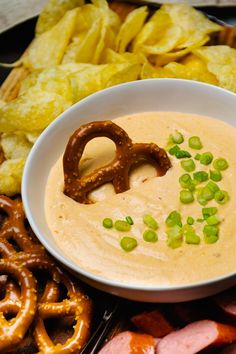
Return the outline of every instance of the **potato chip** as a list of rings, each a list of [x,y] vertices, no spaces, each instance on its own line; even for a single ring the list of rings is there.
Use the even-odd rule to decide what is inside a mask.
[[[219,86],[223,88],[227,89],[236,93],[236,63],[226,64],[224,64],[224,65],[212,62],[208,63],[208,67],[209,71],[215,75],[219,82]]]
[[[76,72],[69,75],[70,81],[71,79],[72,89],[74,93],[74,103],[89,95],[102,89],[121,83],[136,80],[138,77],[140,70],[140,65],[136,63],[121,63],[119,64],[112,64],[96,65],[92,65],[76,73]]]
[[[56,25],[46,32],[37,37],[32,43],[28,51],[28,54],[24,57],[23,61],[25,66],[32,70],[38,69],[42,69],[50,67],[54,65],[60,64],[64,54],[67,46],[75,30],[76,20],[77,20],[78,10],[74,9],[67,12],[64,16]]]
[[[0,99],[0,108],[4,106],[6,103],[5,101]]]
[[[0,194],[5,194],[9,196],[12,196],[21,192],[21,180],[25,163],[25,158],[18,158],[16,159],[11,159],[3,161],[3,162],[0,166]]]
[[[213,32],[221,31],[222,27],[214,22],[210,21],[202,12],[198,11],[189,5],[187,4],[165,4],[160,8],[164,11],[169,14],[174,24],[182,29],[182,35],[181,39],[176,48],[181,49],[193,46],[200,42],[202,42],[203,38],[207,41],[207,35]]]
[[[194,55],[198,56],[198,57],[207,62],[209,62],[221,64],[227,64],[236,63],[236,49],[230,47],[225,45],[219,45],[217,46],[204,46],[200,48],[193,50]]]
[[[36,35],[39,35],[49,30],[50,29],[59,22],[60,19],[64,16],[66,12],[84,4],[84,0],[49,0],[40,15],[37,22],[36,27]]]
[[[116,39],[116,43],[115,50],[120,53],[126,52],[125,51],[128,45],[140,31],[145,21],[148,14],[148,10],[146,6],[145,6],[138,8],[129,13],[121,27]]]
[[[179,63],[173,62],[171,62],[165,66],[165,70],[166,69],[170,70],[173,74],[175,78],[178,78],[190,80],[194,80],[216,85],[218,84],[218,82],[216,78],[213,74],[209,72],[205,63],[201,62],[195,63],[195,65],[191,64],[185,65]]]
[[[156,11],[155,13],[148,22],[144,25],[142,29],[136,37],[133,42],[132,47],[132,51],[136,53],[137,52],[142,51],[142,46],[145,45],[152,45],[157,44],[157,43],[160,39],[164,40],[163,39],[165,32],[173,23],[169,15],[160,9],[160,10]]]
[[[161,66],[170,63],[168,62],[176,61],[181,59],[186,55],[192,51],[192,50],[197,47],[189,47],[187,48],[175,51],[156,56],[150,57],[150,61],[156,64]],[[201,42],[197,43],[196,46],[199,47],[206,42],[206,39],[204,37]]]
[[[91,28],[87,31],[82,32],[72,39],[73,41],[68,47],[62,61],[63,64],[74,62],[87,63],[92,62],[96,48],[97,42],[98,42],[101,30],[102,20],[101,18],[98,18],[93,24]]]
[[[148,63],[144,63],[144,64],[141,71],[140,76],[141,79],[158,78],[173,78],[175,77],[171,71],[166,68],[158,67],[154,67],[150,64]]]
[[[33,145],[35,143],[42,132],[40,131],[33,131],[31,132],[24,132],[25,136],[27,140],[27,141]]]
[[[105,0],[92,0],[92,3],[101,10],[103,11],[103,15],[108,19],[108,23],[112,30],[117,34],[121,25],[121,21],[119,16],[117,13],[110,9],[110,8],[107,1]]]
[[[93,65],[88,63],[68,63],[66,64],[62,64],[57,67],[61,70],[68,76],[68,74],[70,74],[84,70],[84,69],[93,67]]]
[[[25,131],[29,132],[37,130],[42,130],[50,123],[61,113],[67,109],[72,104],[62,96],[56,93],[47,91],[42,91],[40,88],[34,87],[27,92],[18,97],[14,100],[9,102],[0,109],[0,131],[3,132]]]
[[[121,54],[117,53],[113,50],[109,48],[105,50],[104,57],[104,63],[120,63],[127,62],[134,63],[138,63],[142,64],[147,61],[145,56],[142,53],[138,54],[127,52],[125,52]]]
[[[17,132],[19,133],[3,134],[2,135],[0,139],[0,144],[4,153],[5,158],[7,159],[11,159],[26,158],[32,146],[32,145],[26,138],[24,134],[25,133]]]

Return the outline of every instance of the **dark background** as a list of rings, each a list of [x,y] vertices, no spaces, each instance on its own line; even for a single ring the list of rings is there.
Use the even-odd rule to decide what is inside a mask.
[[[0,35],[0,62],[6,62],[10,63],[13,62],[19,58],[32,40],[34,36],[34,29],[36,22],[37,18],[34,18],[16,26]],[[236,7],[222,8],[209,7],[207,8],[201,8],[202,11],[210,15],[212,15],[225,22],[229,24],[236,24]],[[5,68],[0,67],[0,84],[4,81],[10,70]]]

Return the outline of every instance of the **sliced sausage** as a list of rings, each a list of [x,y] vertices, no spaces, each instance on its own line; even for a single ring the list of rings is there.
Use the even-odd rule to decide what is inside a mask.
[[[215,296],[214,299],[215,302],[224,313],[231,316],[236,318],[236,287],[233,288],[224,292],[220,294]]]
[[[140,334],[128,331],[120,333],[116,336],[103,347],[99,352],[99,354],[129,354],[133,353],[142,354],[155,354],[155,341],[153,337],[149,335],[144,334]]]
[[[132,317],[131,321],[137,328],[143,332],[151,335],[154,337],[162,337],[174,331],[174,328],[161,311],[159,309],[149,312],[145,312]]]
[[[198,352],[211,346],[223,345],[232,343],[232,342],[236,341],[236,327],[222,324],[213,321],[207,320],[201,320],[188,325],[187,326],[164,337],[156,346],[156,354],[194,354]]]

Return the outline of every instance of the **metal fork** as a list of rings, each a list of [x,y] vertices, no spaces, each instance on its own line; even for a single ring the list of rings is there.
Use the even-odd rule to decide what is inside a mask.
[[[121,301],[119,298],[114,298],[114,300],[112,303],[108,298],[108,304],[104,311],[101,322],[99,324],[97,328],[83,349],[80,354],[95,354],[100,347],[102,343],[103,343],[110,328],[113,320],[119,309],[120,309]]]

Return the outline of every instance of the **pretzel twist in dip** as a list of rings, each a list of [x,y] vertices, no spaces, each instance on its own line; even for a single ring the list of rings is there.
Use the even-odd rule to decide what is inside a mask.
[[[0,350],[11,350],[22,340],[34,318],[35,320],[34,337],[40,351],[40,353],[50,353],[50,354],[79,352],[88,338],[89,332],[91,313],[91,301],[81,290],[71,276],[64,272],[60,268],[47,254],[44,248],[39,243],[35,242],[26,229],[24,224],[25,218],[21,202],[17,200],[14,201],[4,196],[0,196],[0,209],[8,215],[2,219],[0,231],[0,272],[0,279],[1,291],[4,287],[4,297],[0,302]],[[64,319],[73,317],[75,323],[74,328],[74,332],[68,340],[63,344],[54,344],[47,333],[44,323],[44,319],[53,318]],[[36,280],[32,272],[43,271],[47,280],[41,295],[36,291]],[[67,291],[66,298],[61,301],[61,284],[63,284]],[[7,322],[4,316],[16,316]],[[17,247],[15,248],[11,243],[12,239]]]
[[[116,193],[121,193],[126,191],[130,188],[129,181],[129,175],[131,168],[140,163],[150,163],[156,168],[158,176],[163,176],[171,166],[170,161],[164,149],[160,148],[155,143],[133,143],[126,132],[116,124],[110,121],[98,121],[82,125],[70,138],[65,151],[63,159],[64,177],[64,193],[71,198],[78,202],[85,204],[90,204],[91,202],[88,197],[88,193],[105,183],[112,182]],[[116,146],[116,155],[113,161],[105,166],[94,171],[86,176],[81,176],[79,169],[79,163],[86,145],[89,141],[97,137],[106,137],[112,140]]]

